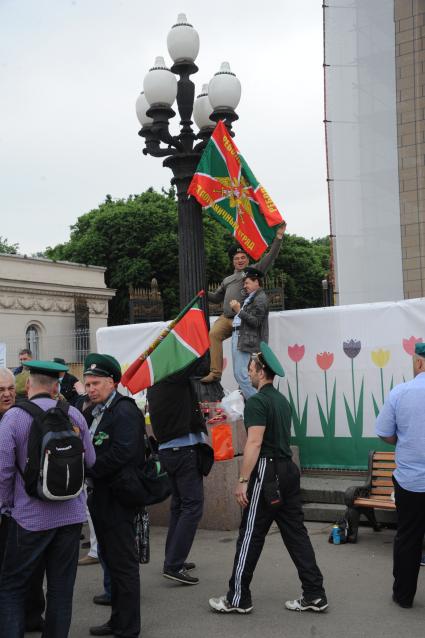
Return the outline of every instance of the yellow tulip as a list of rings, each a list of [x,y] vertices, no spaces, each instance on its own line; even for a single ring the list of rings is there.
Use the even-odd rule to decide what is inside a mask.
[[[388,364],[390,357],[390,351],[381,349],[376,350],[371,352],[371,357],[374,364],[378,367],[382,369],[384,367]]]

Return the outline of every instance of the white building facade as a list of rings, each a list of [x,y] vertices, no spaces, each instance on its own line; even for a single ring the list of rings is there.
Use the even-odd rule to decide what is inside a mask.
[[[108,311],[108,302],[116,293],[106,287],[104,279],[105,268],[16,255],[0,254],[0,342],[5,353],[7,367],[18,365],[18,351],[26,346],[32,350],[34,358],[49,359],[58,356],[71,363],[81,363],[87,351],[95,350],[96,346],[95,336],[97,329],[107,325]]]

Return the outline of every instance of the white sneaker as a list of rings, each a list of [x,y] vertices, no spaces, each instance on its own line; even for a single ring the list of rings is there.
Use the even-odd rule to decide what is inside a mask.
[[[233,606],[229,603],[225,595],[218,598],[213,598],[209,599],[209,604],[211,609],[215,611],[226,613],[230,613],[234,612],[244,614],[250,613],[254,606],[246,607],[247,608]]]
[[[323,612],[327,610],[328,604],[327,600],[325,596],[323,596],[310,601],[308,601],[303,597],[297,600],[286,601],[285,606],[288,610],[298,611],[302,612],[308,610],[316,612]]]

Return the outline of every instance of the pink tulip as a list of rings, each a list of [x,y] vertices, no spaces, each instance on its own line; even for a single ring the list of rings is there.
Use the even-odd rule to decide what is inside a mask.
[[[422,343],[424,339],[420,338],[417,338],[413,336],[412,336],[408,339],[403,339],[403,347],[405,351],[408,355],[413,356],[415,352],[415,347],[416,343]]]
[[[293,362],[297,363],[304,357],[305,351],[305,346],[296,344],[293,346],[288,346],[288,354],[290,358]]]

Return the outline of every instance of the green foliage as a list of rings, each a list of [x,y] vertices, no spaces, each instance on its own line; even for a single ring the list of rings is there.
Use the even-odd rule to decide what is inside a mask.
[[[7,238],[2,238],[4,237],[0,236],[0,253],[5,254],[16,254],[19,249],[19,245],[18,243],[10,244],[9,243]]]
[[[131,195],[126,199],[113,200],[109,194],[99,207],[81,216],[72,227],[69,242],[45,249],[45,255],[50,259],[63,260],[106,267],[105,279],[107,286],[116,289],[116,297],[110,302],[109,319],[110,326],[128,322],[128,286],[143,287],[149,286],[152,278],[156,277],[164,302],[165,318],[173,317],[179,311],[177,203],[173,189],[159,193],[151,188],[139,195]],[[284,270],[287,274],[286,294],[291,308],[321,305],[321,282],[328,268],[329,258],[328,239],[311,241],[295,236],[286,236],[281,252],[275,265],[275,271]],[[227,251],[234,241],[231,235],[211,218],[204,215],[204,232],[208,282],[219,282],[232,271]]]
[[[276,260],[271,274],[276,274],[283,271],[286,275],[285,290],[285,309],[292,309],[322,306],[322,289],[321,282],[329,272],[330,264],[330,252],[329,241],[327,237],[314,240],[310,240],[294,235],[285,234],[281,250]]]

